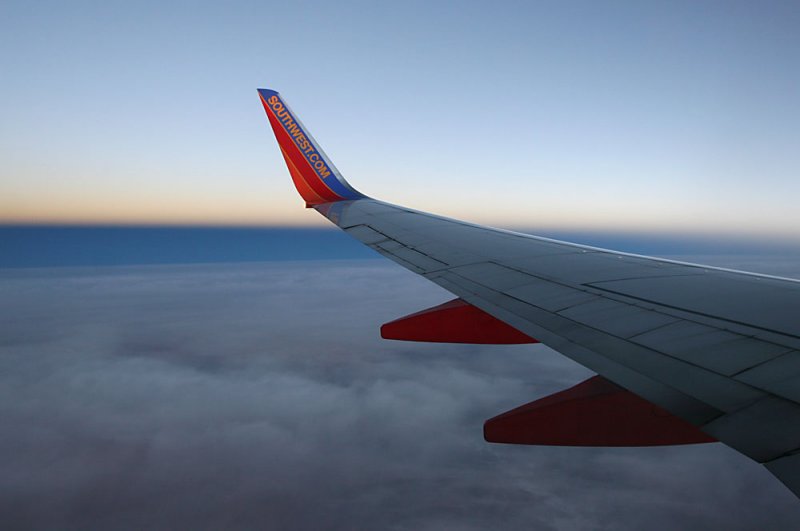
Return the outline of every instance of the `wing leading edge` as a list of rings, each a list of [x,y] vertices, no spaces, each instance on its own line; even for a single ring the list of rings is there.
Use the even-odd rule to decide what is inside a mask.
[[[764,465],[796,494],[800,495],[800,327],[800,283],[791,280],[627,254],[475,225],[408,209],[368,198],[348,184],[277,93],[261,88],[259,94],[298,192],[310,207],[366,245],[399,264],[437,284],[489,316],[554,349],[598,373],[613,386],[619,386],[685,422],[686,442],[719,440]]]

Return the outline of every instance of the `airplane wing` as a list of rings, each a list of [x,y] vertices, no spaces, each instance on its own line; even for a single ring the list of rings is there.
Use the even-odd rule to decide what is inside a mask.
[[[486,421],[484,438],[494,442],[583,446],[633,446],[720,441],[762,464],[800,497],[800,281],[634,255],[485,227],[393,205],[366,197],[348,184],[277,92],[260,88],[259,95],[298,192],[309,206],[373,250],[457,295],[456,301],[383,325],[383,337],[412,340],[487,343],[541,342],[599,374],[572,388],[522,406]]]

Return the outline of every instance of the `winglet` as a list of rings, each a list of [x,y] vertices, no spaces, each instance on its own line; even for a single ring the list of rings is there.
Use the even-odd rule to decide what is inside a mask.
[[[288,106],[278,92],[267,89],[258,89],[259,95],[296,188],[309,207],[325,203],[363,198],[364,196],[349,185]]]

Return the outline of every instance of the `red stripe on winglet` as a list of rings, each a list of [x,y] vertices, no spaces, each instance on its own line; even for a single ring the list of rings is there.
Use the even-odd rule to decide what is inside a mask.
[[[310,206],[327,202],[317,194],[310,186],[284,150],[281,147],[281,152],[287,165],[294,184],[301,197],[306,201],[306,205]]]
[[[274,133],[279,144],[286,157],[290,159],[299,173],[307,184],[313,191],[316,197],[303,195],[304,190],[297,186],[299,192],[307,204],[311,205],[344,199],[327,187],[324,183],[316,174],[313,169],[294,143],[277,118],[261,96],[262,104],[265,110]]]

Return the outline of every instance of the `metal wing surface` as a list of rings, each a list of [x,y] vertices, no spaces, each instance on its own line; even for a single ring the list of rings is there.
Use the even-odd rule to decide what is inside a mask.
[[[305,131],[293,136],[293,124],[300,124],[276,92],[260,90],[260,96],[298,189],[308,204],[359,241],[406,268],[445,288],[470,304],[565,355],[624,388],[680,418],[767,467],[796,494],[800,493],[800,282],[792,280],[622,253],[480,226],[400,207],[368,198],[348,185]]]

